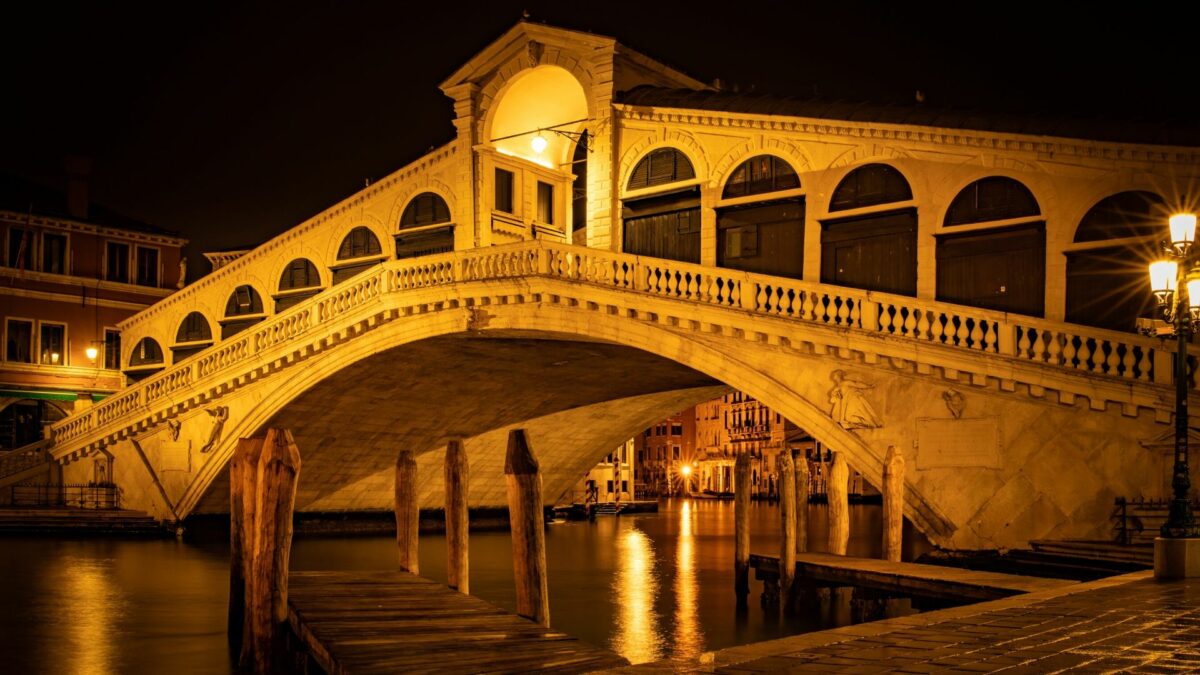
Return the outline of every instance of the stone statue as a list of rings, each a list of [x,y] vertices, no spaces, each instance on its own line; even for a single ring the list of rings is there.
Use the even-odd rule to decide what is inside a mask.
[[[172,441],[178,441],[181,429],[181,421],[174,419],[168,419],[167,424]]]
[[[179,265],[179,276],[177,284],[177,289],[182,289],[186,285],[187,265],[187,258],[182,256]]]
[[[228,406],[216,406],[215,409],[208,409],[204,410],[215,419],[208,439],[204,446],[200,448],[200,453],[206,453],[212,450],[220,440],[224,424],[228,418],[229,414]]]
[[[949,389],[942,393],[943,400],[954,419],[960,419],[965,409],[966,402],[961,393],[953,389]]]
[[[838,369],[831,373],[830,378],[834,385],[829,392],[832,419],[847,430],[882,427],[882,423],[874,409],[861,393],[865,390],[870,389],[875,385],[848,378],[845,371]]]

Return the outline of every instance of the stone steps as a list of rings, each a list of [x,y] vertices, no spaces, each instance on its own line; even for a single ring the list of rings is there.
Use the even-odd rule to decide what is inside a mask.
[[[169,530],[144,512],[118,509],[83,509],[20,507],[0,508],[0,533],[31,533],[68,532],[102,534],[128,534],[162,536],[169,534]]]
[[[1136,563],[1153,566],[1153,547],[1141,545],[1132,545],[1128,546],[1108,541],[1082,540],[1034,540],[1029,543],[1034,551],[1059,555],[1127,563]]]

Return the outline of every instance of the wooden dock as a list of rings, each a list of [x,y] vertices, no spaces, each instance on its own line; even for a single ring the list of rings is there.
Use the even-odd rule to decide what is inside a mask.
[[[295,572],[290,575],[288,601],[290,630],[312,660],[330,675],[350,673],[581,673],[629,665],[625,658],[520,617],[476,597],[459,593],[431,580],[399,571],[365,572]]]
[[[1072,581],[968,570],[959,568],[851,557],[820,553],[801,553],[797,555],[797,578],[827,585],[854,586],[903,595],[962,601],[985,601],[1026,593],[1056,589],[1077,583]],[[759,579],[777,579],[779,572],[779,557],[751,554],[750,564]]]

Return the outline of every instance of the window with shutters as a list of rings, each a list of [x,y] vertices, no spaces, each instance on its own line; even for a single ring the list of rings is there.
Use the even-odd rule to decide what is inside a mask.
[[[1036,216],[1040,214],[1039,206],[1029,189],[1014,179],[996,176],[975,181],[959,192],[951,204],[945,220],[945,226],[953,226],[993,221]]]
[[[107,241],[105,253],[105,280],[123,283],[129,283],[129,270],[130,248],[128,244]]]
[[[33,269],[34,254],[33,250],[34,244],[34,232],[27,229],[10,227],[7,245],[7,266],[13,268],[31,270]]]
[[[119,330],[113,329],[105,329],[104,334],[104,368],[111,370],[119,370],[121,367],[121,335]]]
[[[829,211],[847,210],[911,200],[913,197],[910,186],[900,172],[886,164],[870,164],[855,169],[845,176],[836,188],[830,203]]]
[[[6,360],[11,362],[24,363],[33,363],[33,320],[9,319],[6,322]]]
[[[315,264],[303,257],[290,262],[281,275],[278,291],[286,291],[319,287],[321,283],[320,276]]]
[[[660,148],[652,151],[638,162],[631,173],[627,186],[629,191],[648,188],[688,180],[695,178],[695,171],[689,159],[679,150],[672,148]]]
[[[181,323],[177,332],[176,339],[176,343],[207,342],[212,340],[212,334],[210,326],[206,318],[200,312],[190,312]]]
[[[724,189],[722,197],[726,199],[800,188],[800,182],[795,170],[783,159],[769,155],[760,155],[744,162],[733,171]]]
[[[383,252],[379,240],[369,228],[362,226],[353,228],[340,244],[337,259],[344,260],[379,255]]]
[[[158,365],[163,363],[163,353],[159,344],[152,338],[147,337],[138,342],[131,355],[129,363],[130,367],[136,367],[150,365]]]
[[[136,249],[136,274],[135,283],[142,286],[159,287],[159,249],[139,246]]]
[[[243,285],[236,288],[228,299],[225,313],[226,317],[263,314],[263,306],[261,298],[254,288],[248,285]]]
[[[514,176],[513,172],[500,168],[495,168],[494,177],[494,210],[511,214],[515,213],[514,208]]]
[[[48,232],[44,232],[42,236],[42,259],[41,270],[46,273],[57,274],[67,274],[68,244],[68,239],[66,235]]]
[[[429,192],[418,195],[411,200],[405,208],[401,218],[400,228],[404,229],[450,222],[451,218],[448,206],[444,200],[436,194]]]
[[[40,362],[44,365],[67,365],[68,356],[66,350],[66,324],[43,322],[39,322],[39,346],[41,358]]]
[[[554,224],[554,187],[550,184],[538,180],[537,185],[537,221],[547,224]]]

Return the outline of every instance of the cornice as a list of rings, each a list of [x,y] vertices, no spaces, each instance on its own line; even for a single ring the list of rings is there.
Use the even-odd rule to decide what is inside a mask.
[[[614,103],[614,108],[621,120],[666,124],[683,124],[724,128],[738,128],[850,139],[858,141],[887,141],[963,147],[978,150],[1029,153],[1110,161],[1165,163],[1192,165],[1200,163],[1200,149],[1190,147],[1094,141],[1064,137],[1042,136],[884,123],[868,123],[825,119],[675,108],[663,108]]]
[[[182,247],[188,243],[187,239],[165,235],[142,232],[136,230],[105,226],[74,220],[18,212],[0,209],[0,219],[19,226],[28,226],[72,231],[169,246]]]

